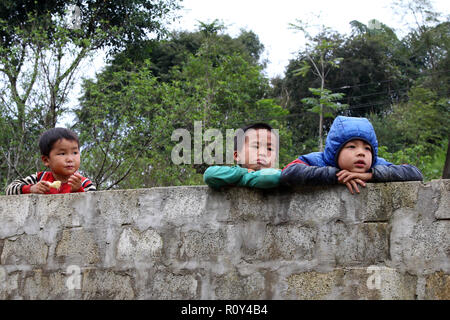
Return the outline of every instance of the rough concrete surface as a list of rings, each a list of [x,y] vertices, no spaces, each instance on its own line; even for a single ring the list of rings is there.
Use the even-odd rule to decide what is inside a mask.
[[[0,299],[248,299],[252,300],[267,299],[450,299],[450,180],[435,180],[425,184],[418,182],[369,184],[358,195],[351,195],[344,186],[306,187],[291,189],[255,190],[244,188],[230,188],[217,191],[204,186],[159,188],[92,192],[79,194],[0,196]]]

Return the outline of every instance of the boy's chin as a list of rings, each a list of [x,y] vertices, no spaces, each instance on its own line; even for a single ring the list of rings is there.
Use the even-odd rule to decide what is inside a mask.
[[[269,166],[259,164],[257,165],[250,165],[246,166],[247,169],[251,169],[257,171],[264,169],[272,168]]]

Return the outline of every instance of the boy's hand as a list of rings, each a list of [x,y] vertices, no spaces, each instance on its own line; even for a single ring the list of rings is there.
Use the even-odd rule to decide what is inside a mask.
[[[30,193],[40,194],[44,194],[50,191],[50,183],[46,181],[41,181],[36,184],[31,186],[30,189]]]
[[[82,176],[77,172],[76,172],[68,178],[68,183],[71,187],[71,191],[73,192],[77,192],[81,187],[82,180]]]
[[[358,184],[364,187],[366,186],[365,180],[366,181],[368,181],[372,179],[372,173],[368,172],[369,173],[359,173],[353,172],[346,170],[340,170],[336,175],[338,178],[338,182],[342,184],[345,184],[351,193],[354,194],[353,190],[354,188],[357,193],[360,193],[358,186]]]
[[[369,172],[363,173],[352,172],[347,170],[341,170],[335,175],[338,177],[338,181],[345,184],[347,182],[354,179],[359,179],[363,181],[368,181],[372,179],[372,173]]]
[[[256,171],[252,169],[248,169],[247,168],[248,172],[254,172]]]

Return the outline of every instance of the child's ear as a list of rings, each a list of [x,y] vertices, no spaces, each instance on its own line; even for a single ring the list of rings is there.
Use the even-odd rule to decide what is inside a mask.
[[[240,159],[237,151],[234,151],[234,155],[233,153],[234,157],[234,159],[238,164],[240,160]]]
[[[43,163],[47,168],[49,164],[49,157],[44,155],[41,156],[41,158]]]

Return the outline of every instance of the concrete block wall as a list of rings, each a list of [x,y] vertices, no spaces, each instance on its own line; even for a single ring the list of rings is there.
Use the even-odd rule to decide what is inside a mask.
[[[426,184],[418,182],[378,184],[368,184],[359,195],[351,195],[344,186],[308,187],[293,189],[257,190],[238,188],[215,191],[205,186],[160,188],[94,192],[81,194],[0,196],[0,299],[277,299],[450,299],[450,180],[435,180]]]

